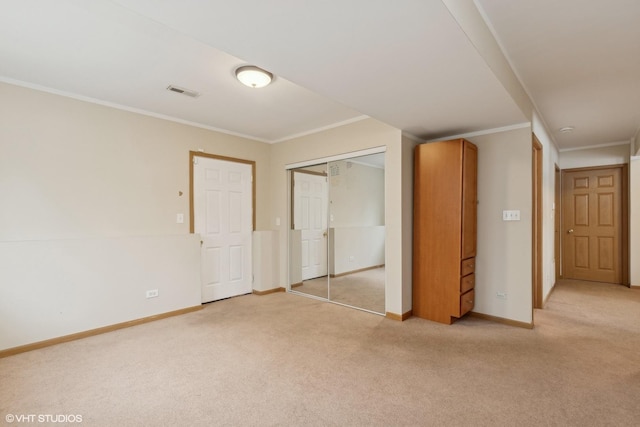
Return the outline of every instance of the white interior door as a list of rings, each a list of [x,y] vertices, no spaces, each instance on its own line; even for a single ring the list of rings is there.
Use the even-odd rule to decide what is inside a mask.
[[[251,244],[253,227],[252,166],[249,164],[195,156],[194,161],[193,176],[194,182],[194,232],[200,234],[202,242],[201,249],[202,302],[208,302],[252,292],[252,249]]]
[[[327,214],[328,210],[327,177],[323,175],[311,174],[294,171],[294,228],[301,231],[301,254],[302,280],[306,280],[327,275]]]

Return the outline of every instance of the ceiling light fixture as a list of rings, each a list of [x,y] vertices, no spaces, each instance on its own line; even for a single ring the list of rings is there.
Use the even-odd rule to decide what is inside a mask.
[[[570,126],[566,126],[568,127],[563,127],[558,130],[562,133],[569,133],[573,131],[574,129],[574,127]]]
[[[244,66],[237,68],[235,73],[238,80],[245,85],[249,87],[256,88],[261,88],[266,86],[271,83],[273,78],[273,74],[258,67],[254,66]]]

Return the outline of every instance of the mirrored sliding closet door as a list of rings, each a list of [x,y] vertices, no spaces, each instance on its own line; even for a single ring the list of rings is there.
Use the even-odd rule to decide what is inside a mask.
[[[385,314],[385,232],[384,153],[363,155],[290,170],[290,193],[289,278],[291,291],[376,313]]]

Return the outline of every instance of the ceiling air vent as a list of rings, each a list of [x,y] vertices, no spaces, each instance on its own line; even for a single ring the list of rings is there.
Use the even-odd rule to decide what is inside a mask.
[[[167,86],[167,90],[188,96],[194,98],[201,96],[198,92],[184,88],[172,85]]]

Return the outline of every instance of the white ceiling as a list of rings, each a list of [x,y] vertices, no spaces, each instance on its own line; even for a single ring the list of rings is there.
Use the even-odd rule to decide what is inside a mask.
[[[524,1],[502,0],[475,0],[486,16],[515,71],[541,113],[558,145],[562,148],[568,148],[628,141],[633,138],[640,126],[640,0],[546,0]],[[567,126],[576,127],[572,133],[561,134],[559,129]]]
[[[0,1],[0,79],[162,116],[272,143],[367,116],[371,116],[424,140],[528,122],[441,0],[362,0],[313,2],[240,0],[229,1],[173,0],[13,0]],[[640,16],[639,3],[634,0],[587,1],[583,0],[516,2],[508,0],[476,0],[487,16],[515,69],[561,146],[589,145],[630,139],[640,123],[640,92],[629,81],[640,74],[640,27],[627,24]],[[234,69],[245,64],[257,65],[276,74],[274,84],[262,89],[248,89],[234,79]],[[202,93],[195,100],[165,90],[170,83]],[[555,135],[556,128],[569,125],[577,127],[573,135]],[[571,12],[558,4],[571,3],[580,13],[570,17],[559,13]],[[609,23],[614,22],[615,34],[605,33]],[[585,3],[598,4],[591,9]]]

